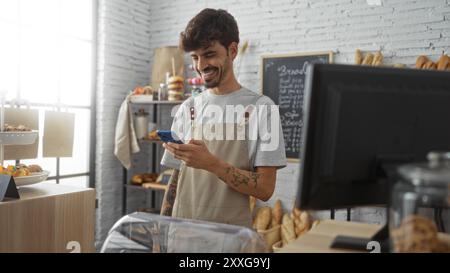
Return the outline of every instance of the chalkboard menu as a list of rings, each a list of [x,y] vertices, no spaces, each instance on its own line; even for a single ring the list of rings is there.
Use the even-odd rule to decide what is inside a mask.
[[[303,121],[303,98],[308,64],[323,63],[328,63],[332,62],[333,52],[321,52],[319,53],[310,53],[282,55],[263,55],[261,63],[262,83],[262,93],[272,99],[275,103],[279,105],[280,116],[285,142],[286,157],[290,159],[299,159]]]

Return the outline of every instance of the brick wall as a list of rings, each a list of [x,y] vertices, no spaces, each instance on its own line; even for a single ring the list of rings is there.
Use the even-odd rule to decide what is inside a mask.
[[[97,116],[96,187],[98,203],[96,230],[96,245],[98,250],[111,227],[122,215],[122,195],[123,191],[122,176],[122,166],[114,155],[114,138],[116,122],[120,106],[129,91],[137,85],[147,84],[149,80],[149,63],[152,53],[150,46],[150,2],[141,0],[99,0],[98,20],[98,57]],[[141,147],[144,150],[133,158],[136,171],[144,171],[148,166],[148,149]],[[133,211],[145,201],[145,192],[135,190],[130,192],[129,211]]]
[[[366,0],[271,0],[246,1],[240,0],[227,1],[223,0],[213,1],[188,0],[182,1],[161,1],[151,0],[151,10],[150,49],[166,45],[176,45],[178,41],[178,34],[195,14],[205,7],[226,9],[235,17],[239,25],[241,42],[247,40],[251,43],[248,53],[242,60],[239,77],[240,83],[258,93],[260,85],[259,60],[261,54],[272,53],[334,51],[336,63],[353,63],[355,48],[370,51],[382,50],[387,64],[400,63],[412,65],[419,54],[425,54],[437,59],[443,51],[450,52],[450,0],[382,0],[382,6],[369,6]],[[279,172],[274,197],[267,203],[271,204],[278,198],[282,199],[285,209],[290,209],[293,204],[297,187],[298,164],[293,163]],[[352,220],[381,223],[384,218],[384,210],[369,208],[365,208],[352,211]],[[337,211],[336,218],[345,220],[347,212]],[[329,212],[320,212],[315,215],[321,218],[329,218]]]

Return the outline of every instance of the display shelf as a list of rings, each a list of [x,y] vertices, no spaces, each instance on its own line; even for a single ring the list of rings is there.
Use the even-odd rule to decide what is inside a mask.
[[[36,140],[38,136],[38,131],[36,130],[32,130],[34,131],[28,131],[20,132],[22,131],[4,132],[0,132],[0,145],[29,145],[35,143]]]
[[[146,95],[133,95],[131,96],[130,97],[130,102],[133,104],[175,104],[180,104],[184,102],[184,100],[180,101],[171,101],[163,100],[165,101],[154,100],[152,96]]]
[[[125,188],[126,187],[130,189],[147,190],[160,190],[164,191],[166,190],[168,186],[164,184],[156,183],[143,183],[141,186],[137,185],[129,184],[125,184]]]

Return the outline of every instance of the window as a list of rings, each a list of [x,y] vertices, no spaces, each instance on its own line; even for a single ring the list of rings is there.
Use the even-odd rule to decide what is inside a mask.
[[[33,109],[39,109],[40,117],[40,132],[43,132],[45,110],[65,111],[75,113],[75,129],[73,153],[72,158],[42,158],[42,144],[39,148],[39,158],[20,161],[26,164],[38,164],[51,172],[49,182],[71,185],[86,186],[94,186],[94,169],[93,160],[95,120],[95,98],[93,84],[95,72],[95,24],[96,0],[0,0],[0,35],[1,39],[0,48],[0,91],[6,91],[6,100],[26,100]],[[6,161],[6,165],[15,163]]]

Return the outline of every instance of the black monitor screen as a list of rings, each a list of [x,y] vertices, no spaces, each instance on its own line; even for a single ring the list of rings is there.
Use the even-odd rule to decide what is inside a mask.
[[[400,164],[412,161],[425,161],[427,153],[431,151],[450,151],[450,72],[387,68],[325,64],[310,66],[305,93],[304,107],[305,111],[300,162],[300,172],[297,205],[305,209],[325,209],[388,204],[389,188],[380,168],[385,164]]]

